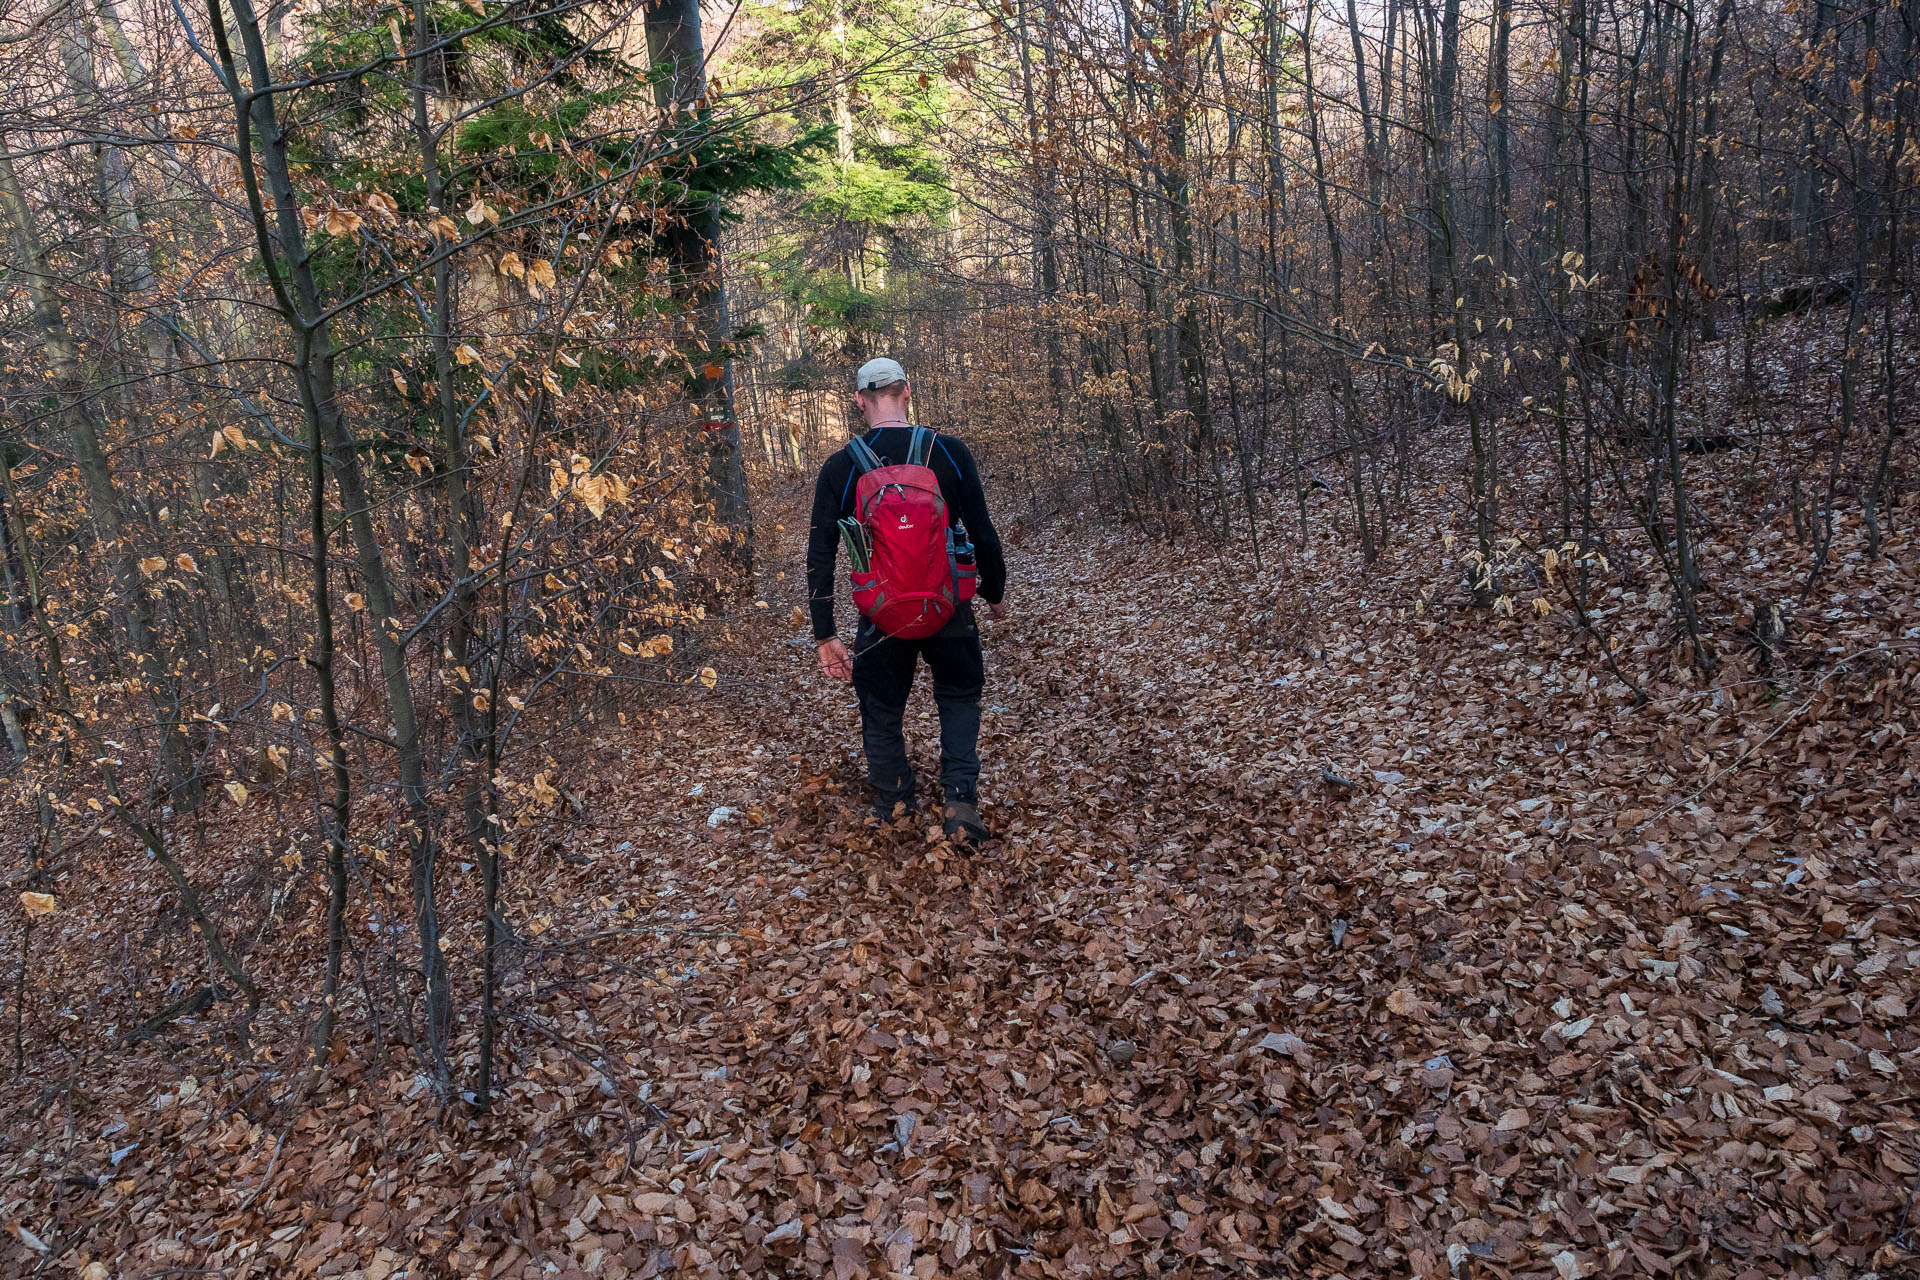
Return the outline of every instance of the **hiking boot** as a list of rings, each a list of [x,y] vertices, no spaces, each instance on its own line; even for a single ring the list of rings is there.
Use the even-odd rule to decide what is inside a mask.
[[[956,801],[945,804],[943,828],[946,837],[970,843],[980,843],[990,838],[990,832],[980,817],[977,805],[971,802]]]
[[[876,802],[870,810],[872,818],[883,825],[898,821],[910,822],[917,817],[919,809],[917,801],[898,801],[886,805]]]

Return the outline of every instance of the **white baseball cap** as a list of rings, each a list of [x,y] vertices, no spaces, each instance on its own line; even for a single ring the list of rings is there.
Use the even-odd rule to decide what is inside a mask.
[[[863,391],[886,387],[906,380],[906,375],[901,365],[891,358],[879,357],[868,361],[860,367],[856,375],[856,391]]]

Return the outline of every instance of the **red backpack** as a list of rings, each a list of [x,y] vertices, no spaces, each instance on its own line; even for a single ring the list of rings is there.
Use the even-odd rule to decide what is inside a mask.
[[[914,425],[905,464],[885,465],[860,436],[849,441],[848,452],[859,474],[854,518],[864,531],[870,555],[869,567],[851,573],[852,595],[857,608],[883,632],[901,639],[917,639],[935,635],[953,618],[960,603],[974,598],[978,570],[961,560],[938,479],[928,464],[935,433]]]

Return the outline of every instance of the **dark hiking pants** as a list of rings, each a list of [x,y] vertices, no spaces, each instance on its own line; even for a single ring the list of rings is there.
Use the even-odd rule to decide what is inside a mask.
[[[984,666],[977,624],[970,605],[963,605],[957,617],[935,636],[910,641],[884,635],[863,617],[853,647],[852,682],[859,697],[869,780],[877,791],[876,810],[887,815],[902,801],[911,809],[915,805],[916,780],[908,758],[903,728],[903,717],[919,659],[924,657],[932,679],[941,728],[941,786],[945,801],[977,803],[977,780],[980,769],[977,747]]]

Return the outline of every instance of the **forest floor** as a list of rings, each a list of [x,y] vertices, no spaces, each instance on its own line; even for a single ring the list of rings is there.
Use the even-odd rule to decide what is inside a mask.
[[[490,1116],[442,1103],[398,1049],[372,1070],[360,1045],[318,1080],[299,1072],[297,1042],[222,1064],[209,1018],[126,1055],[90,1050],[75,1074],[34,1074],[7,1089],[0,1161],[0,1274],[299,1276],[1155,1276],[1909,1275],[1920,1225],[1908,1219],[1920,1149],[1920,1035],[1915,1032],[1915,559],[1903,541],[1879,564],[1844,555],[1769,676],[1734,650],[1711,686],[1664,661],[1672,625],[1628,590],[1608,611],[1652,703],[1638,707],[1554,601],[1504,617],[1469,608],[1431,513],[1366,573],[1334,533],[1258,572],[1205,546],[1053,524],[1011,535],[1012,618],[987,625],[984,806],[1001,839],[971,854],[913,826],[865,826],[852,693],[822,680],[799,618],[804,517],[793,502],[763,515],[762,598],[690,660],[717,668],[717,689],[688,683],[549,764],[562,803],[546,840],[510,868],[510,914],[526,937],[509,962],[501,1096]],[[1729,615],[1792,589],[1788,534],[1751,531],[1702,546]],[[924,777],[933,773],[936,728],[923,679],[908,723]],[[472,917],[473,879],[451,871],[449,918]]]

